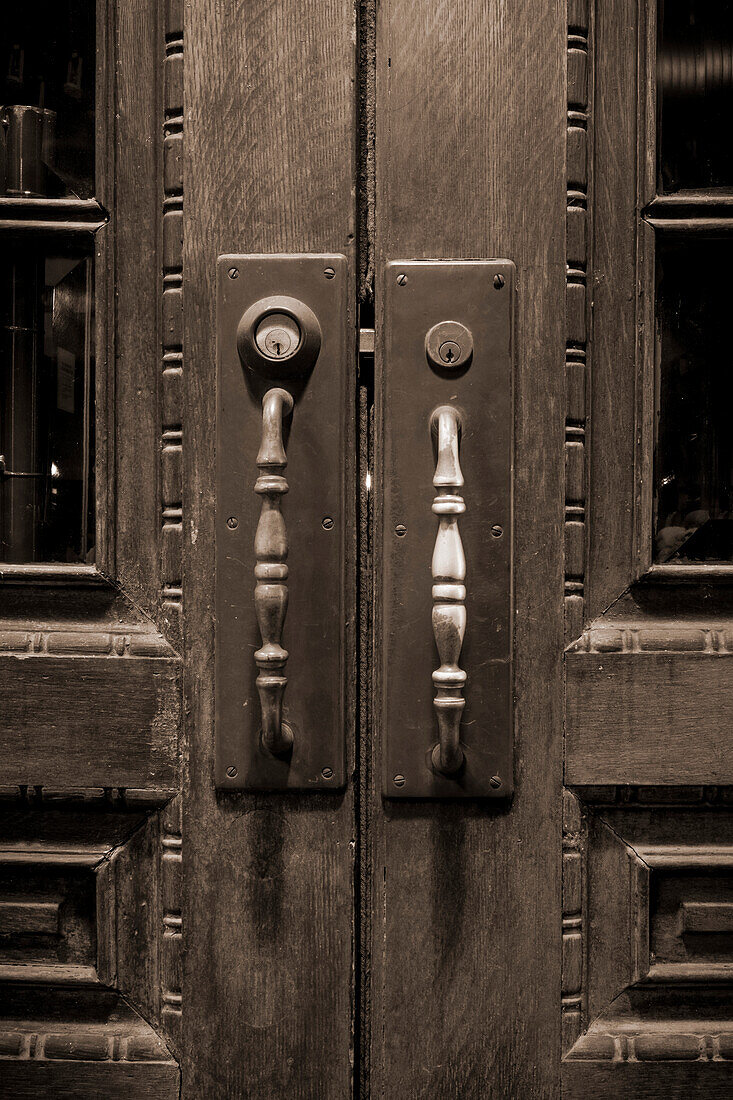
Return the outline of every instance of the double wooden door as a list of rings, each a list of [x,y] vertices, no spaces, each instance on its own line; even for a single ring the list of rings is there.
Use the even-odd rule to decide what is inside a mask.
[[[464,0],[267,0],[103,0],[85,7],[68,0],[69,43],[62,15],[37,60],[30,15],[9,31],[0,233],[8,246],[3,277],[3,562],[0,568],[0,1090],[14,1096],[264,1098],[729,1096],[733,1090],[733,769],[731,764],[729,476],[724,324],[731,208],[728,148],[716,138],[730,91],[733,14],[688,2]],[[295,411],[284,435],[290,491],[283,499],[284,455],[260,449],[262,395],[237,360],[237,311],[273,294],[306,299],[318,314],[323,356],[303,390],[272,375]],[[284,713],[295,733],[293,754],[262,746],[254,650],[264,677],[281,674],[279,642],[290,649]],[[253,635],[254,529],[261,499],[290,526],[290,605],[280,638],[284,554],[276,526],[255,553],[269,610]],[[439,741],[430,674],[443,661],[444,713],[462,714],[458,766],[423,751]],[[50,456],[59,422],[78,437],[80,474]],[[27,182],[15,145],[31,121],[42,177]],[[458,523],[468,552],[431,560],[436,533]],[[275,360],[291,329],[281,303],[261,340]],[[70,143],[53,168],[39,136],[50,115]],[[436,438],[455,459],[460,425],[465,491],[454,467],[436,474]],[[50,521],[66,491],[81,534]],[[455,324],[432,349],[422,336],[439,322]],[[86,125],[95,151],[91,168],[77,155]],[[232,479],[242,493],[242,513],[223,496]],[[465,326],[472,330],[474,361],[463,360]]]

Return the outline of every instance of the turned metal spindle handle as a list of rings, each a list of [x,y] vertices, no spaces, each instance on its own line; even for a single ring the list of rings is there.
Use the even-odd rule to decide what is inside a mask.
[[[288,655],[281,643],[288,602],[287,531],[281,509],[281,498],[289,489],[284,474],[287,462],[283,439],[283,420],[293,410],[293,399],[286,390],[274,388],[267,391],[263,399],[262,439],[256,462],[260,473],[253,489],[262,499],[260,516],[254,540],[256,588],[253,595],[262,644],[253,656],[258,669],[256,682],[260,699],[262,719],[262,743],[274,755],[284,755],[292,749],[293,733],[282,720],[283,697],[287,683],[285,672]]]
[[[431,435],[437,438],[437,461],[433,482],[436,492],[431,509],[440,519],[432,559],[433,597],[432,623],[436,646],[441,665],[432,675],[435,692],[434,703],[439,739],[433,750],[432,762],[435,769],[447,775],[458,772],[465,756],[460,746],[460,723],[465,704],[463,691],[467,675],[458,665],[466,628],[465,586],[466,562],[457,519],[465,510],[465,502],[460,492],[464,484],[459,458],[461,424],[460,413],[451,406],[442,406],[434,410],[431,419]]]

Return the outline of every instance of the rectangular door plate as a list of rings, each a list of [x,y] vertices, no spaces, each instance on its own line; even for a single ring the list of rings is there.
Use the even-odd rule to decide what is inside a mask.
[[[390,798],[505,798],[513,792],[512,556],[514,265],[506,260],[389,262],[385,267],[383,289],[383,352],[377,434],[382,466],[381,563],[377,575],[377,646],[382,648],[379,666],[383,748],[383,795]],[[458,708],[461,763],[448,772],[439,770],[436,694],[443,690],[432,679],[441,662],[448,670],[443,712],[449,725]],[[455,415],[460,423],[459,474],[436,475],[438,427],[430,428],[434,412],[441,407],[448,410],[439,430],[447,448]],[[457,662],[439,660],[436,637],[460,616],[459,605],[465,604],[465,633]],[[465,580],[461,579],[460,546],[456,552],[456,526],[465,555]],[[455,669],[466,671],[465,685],[455,688]],[[442,322],[453,323],[440,329],[426,342],[429,331]],[[435,548],[440,521],[442,543]]]
[[[353,452],[353,405],[349,397],[354,358],[347,261],[342,255],[226,255],[217,260],[216,587],[215,644],[215,782],[221,788],[252,790],[317,790],[341,788],[345,781],[345,623],[353,618],[348,603],[344,561],[353,529],[348,509],[354,493],[346,484],[354,465],[344,458]],[[287,537],[287,606],[281,640],[287,655],[283,719],[292,732],[292,752],[276,756],[262,744],[262,713],[254,654],[264,645],[255,609],[255,532],[268,499],[281,510]],[[296,300],[315,316],[320,327],[320,347],[313,368],[288,379],[288,363],[273,362],[268,377],[241,362],[237,340],[241,317],[258,302],[275,297]],[[263,395],[276,386],[293,397],[295,406],[281,418],[287,464],[283,472],[288,489],[281,497],[253,490],[257,477],[278,472],[262,465]],[[279,339],[289,340],[287,317],[283,334],[277,310],[269,342],[280,352]],[[257,561],[273,561],[273,557],[260,553]]]

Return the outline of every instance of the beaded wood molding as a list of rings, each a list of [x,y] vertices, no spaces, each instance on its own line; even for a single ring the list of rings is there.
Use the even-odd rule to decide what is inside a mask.
[[[166,0],[166,11],[164,78],[162,237],[162,314],[161,437],[161,608],[164,623],[173,639],[181,639],[183,513],[182,458],[183,427],[182,418],[183,323],[183,0]]]
[[[627,1032],[619,1029],[617,1024],[602,1020],[592,1026],[567,1056],[568,1061],[597,1061],[630,1062],[679,1061],[714,1062],[733,1059],[733,1027],[726,1031],[696,1031],[692,1020],[683,1020],[677,1028],[644,1031],[644,1021],[640,1019],[630,1019]]]
[[[584,619],[587,533],[586,516],[587,471],[586,431],[589,395],[589,342],[591,253],[590,196],[592,89],[590,57],[593,12],[591,0],[568,0],[567,97],[566,300],[564,574],[565,643],[570,643],[582,633]],[[562,986],[562,1052],[572,1049],[584,1027],[584,851],[583,822],[580,804],[572,791],[563,791]]]
[[[183,0],[166,0],[165,17],[162,231],[162,364],[161,389],[162,433],[161,444],[161,609],[170,637],[180,640],[182,627],[183,460],[183,113],[184,15]],[[158,854],[161,887],[160,974],[161,1022],[165,1036],[175,1052],[180,1051],[182,1019],[182,833],[181,800],[179,796],[168,803],[162,811],[160,845]]]
[[[647,623],[625,623],[621,624],[600,620],[590,626],[568,648],[568,653],[699,653],[713,656],[733,655],[733,622],[719,622],[713,627],[708,623],[686,623],[675,620],[668,622],[657,620]]]
[[[42,1030],[41,1025],[34,1027],[32,1022],[25,1024],[23,1030],[0,1030],[0,1056],[4,1058],[60,1060],[132,1062],[172,1062],[170,1052],[152,1029],[140,1021],[125,1021],[127,1030],[82,1025],[71,1031],[53,1031],[54,1020],[48,1020],[45,1026],[47,1030]]]
[[[586,523],[587,467],[586,429],[589,392],[589,336],[591,305],[591,176],[592,66],[590,62],[592,35],[592,0],[569,0],[567,68],[568,77],[567,150],[566,321],[565,500],[564,549],[565,638],[567,644],[581,633],[584,617],[587,532]]]
[[[152,657],[169,658],[176,657],[173,649],[162,635],[150,629],[130,630],[121,633],[79,629],[75,630],[50,628],[45,630],[10,630],[0,629],[0,656],[104,656],[124,658],[135,657]]]
[[[585,877],[584,873],[585,843],[583,816],[580,802],[571,791],[565,790],[563,794],[562,896],[562,1049],[564,1054],[571,1049],[581,1035],[586,1015],[584,999],[585,955],[584,945],[585,927]]]

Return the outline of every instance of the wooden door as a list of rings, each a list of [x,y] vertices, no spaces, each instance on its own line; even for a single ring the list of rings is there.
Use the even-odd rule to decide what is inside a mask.
[[[0,389],[0,1090],[14,1096],[333,1098],[728,1096],[733,1090],[731,817],[728,683],[730,579],[725,311],[731,178],[722,131],[731,81],[729,4],[712,16],[694,2],[571,1],[374,0],[218,0],[63,0],[46,28],[30,1],[0,35],[4,111],[0,163]],[[497,585],[491,539],[511,545],[512,692],[474,716],[479,729],[509,733],[507,793],[461,798],[442,785],[420,798],[392,797],[406,777],[384,772],[399,733],[384,707],[384,657],[403,645],[400,713],[409,715],[429,629],[432,526],[387,531],[385,502],[399,480],[383,442],[411,426],[391,402],[400,370],[389,279],[429,262],[504,260],[510,299],[513,468],[493,495],[513,499],[513,522],[476,515],[476,502],[495,499],[466,460],[470,594]],[[319,676],[319,599],[311,599],[312,653],[293,598],[283,637],[297,666],[289,685],[337,715],[337,758],[324,759],[314,780],[263,789],[217,771],[222,583],[253,589],[251,567],[216,574],[221,531],[241,528],[217,496],[217,470],[228,445],[216,416],[227,335],[222,280],[246,281],[236,256],[320,256],[339,311],[320,326],[343,339],[332,391],[320,400],[329,447],[338,438],[339,505],[306,534],[295,523],[288,566],[342,608],[335,642],[340,676]],[[407,588],[424,591],[428,617],[399,616],[401,593],[383,588],[392,537],[407,549]],[[321,491],[293,419],[285,523],[299,507],[298,485]],[[252,457],[241,484],[255,483],[259,434],[251,420],[236,445]],[[233,660],[247,662],[241,706],[258,706],[247,634]],[[477,441],[494,423],[487,399],[466,409]],[[467,661],[466,707],[490,673]],[[339,564],[318,548],[338,537]],[[447,404],[464,401],[442,376]]]
[[[64,0],[56,5],[25,4],[8,13],[0,37],[3,116],[0,164],[0,264],[2,268],[2,438],[0,767],[2,787],[0,858],[0,1092],[9,1096],[178,1096],[181,1009],[181,555],[182,533],[181,428],[181,7],[147,0],[122,5]]]
[[[727,328],[721,303],[730,284],[724,258],[730,246],[729,164],[717,138],[719,113],[731,92],[729,76],[716,72],[715,58],[730,56],[730,9],[669,2],[657,5],[599,4],[587,24],[577,11],[569,40],[568,382],[565,553],[567,626],[563,894],[563,1038],[566,1095],[727,1095],[733,1087],[730,1053],[730,794],[728,680],[730,427],[718,418],[727,378],[716,367]]]

